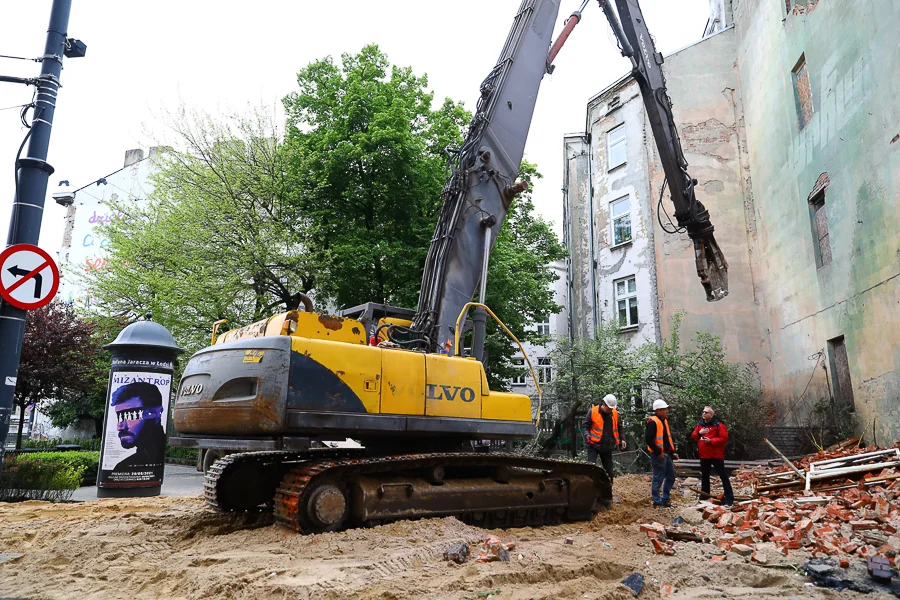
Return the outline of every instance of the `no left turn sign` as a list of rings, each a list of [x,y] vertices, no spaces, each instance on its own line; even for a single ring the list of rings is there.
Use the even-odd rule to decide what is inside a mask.
[[[0,255],[0,296],[15,307],[26,310],[39,308],[49,303],[57,293],[60,280],[58,268],[49,254],[39,247],[27,244],[16,244],[5,249]]]

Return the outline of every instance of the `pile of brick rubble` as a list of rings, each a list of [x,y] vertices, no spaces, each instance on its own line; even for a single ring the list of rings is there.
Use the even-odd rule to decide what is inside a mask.
[[[658,523],[641,525],[641,530],[649,535],[654,552],[674,555],[676,539],[714,544],[721,550],[712,560],[725,560],[727,551],[761,564],[772,564],[778,555],[790,556],[794,554],[809,558],[833,557],[845,568],[852,557],[883,557],[893,566],[900,547],[900,444],[888,449],[851,447],[847,442],[831,451],[824,451],[776,468],[740,469],[733,476],[734,488],[746,498],[729,509],[711,501],[702,501],[697,507],[704,519],[713,525],[712,532],[703,532],[697,528],[666,527]]]

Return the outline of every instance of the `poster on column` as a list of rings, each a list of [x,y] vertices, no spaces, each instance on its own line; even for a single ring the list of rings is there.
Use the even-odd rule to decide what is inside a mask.
[[[167,416],[172,374],[131,371],[115,371],[111,374],[103,440],[103,457],[101,469],[109,472],[103,483],[104,487],[119,487],[159,485],[162,481],[165,458]]]

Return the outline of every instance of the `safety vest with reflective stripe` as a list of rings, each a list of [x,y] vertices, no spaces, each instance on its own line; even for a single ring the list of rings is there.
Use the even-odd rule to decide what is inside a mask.
[[[591,410],[591,424],[589,434],[589,442],[593,445],[598,445],[602,440],[604,428],[602,414],[599,406],[593,406]],[[620,441],[618,426],[619,424],[619,417],[616,409],[612,409],[612,434],[615,445],[619,445]]]
[[[649,418],[647,422],[651,421],[655,422],[656,428],[655,445],[664,452],[666,451],[666,447],[664,443],[666,438],[668,441],[670,446],[674,448],[674,443],[673,443],[669,427],[668,420],[665,421],[665,426],[663,426],[663,421],[654,415]],[[651,453],[655,453],[655,449],[648,446],[648,451]],[[665,429],[665,439],[663,432]]]

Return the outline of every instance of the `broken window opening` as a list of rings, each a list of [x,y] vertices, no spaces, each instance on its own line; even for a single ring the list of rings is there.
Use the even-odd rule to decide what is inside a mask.
[[[827,173],[822,172],[808,198],[817,270],[832,263],[832,255],[825,199],[826,191],[830,183],[830,179]]]
[[[831,366],[836,407],[855,413],[855,404],[850,373],[849,362],[844,336],[839,336],[828,341],[829,354]]]
[[[797,104],[800,131],[804,129],[806,125],[810,122],[814,113],[810,80],[806,63],[805,55],[801,55],[799,60],[792,73],[795,93],[795,97]]]

